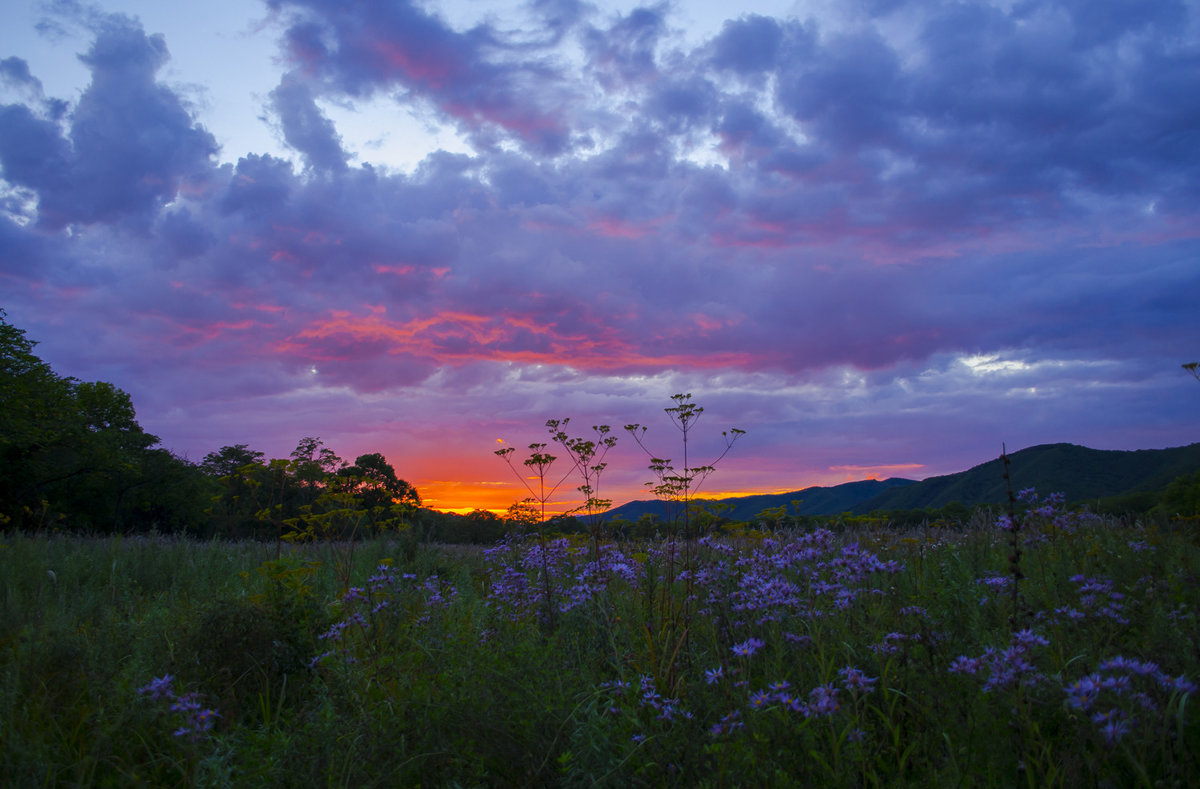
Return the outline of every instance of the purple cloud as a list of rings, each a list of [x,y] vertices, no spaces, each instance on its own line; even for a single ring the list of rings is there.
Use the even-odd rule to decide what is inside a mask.
[[[272,106],[280,117],[284,137],[290,147],[302,153],[313,168],[323,171],[345,169],[348,157],[341,145],[340,138],[334,126],[317,106],[309,86],[303,82],[288,75],[271,94]]]
[[[171,201],[191,176],[204,171],[217,148],[211,134],[195,125],[180,98],[154,80],[155,73],[167,60],[166,44],[160,36],[147,36],[136,23],[123,16],[109,17],[98,30],[94,45],[80,59],[92,69],[92,82],[73,109],[68,137],[64,138],[56,122],[38,119],[25,106],[11,105],[2,109],[5,121],[0,139],[0,164],[8,181],[33,189],[39,195],[39,221],[49,228],[59,228],[74,222],[126,221],[143,226],[158,208]]]
[[[725,22],[722,31],[712,42],[711,62],[716,68],[730,70],[743,75],[756,75],[776,68],[784,36],[783,27],[777,20],[757,15],[751,15]]]
[[[0,302],[63,373],[112,381],[131,392],[148,429],[196,458],[224,443],[251,443],[285,455],[301,435],[319,434],[346,456],[383,449],[417,463],[451,445],[484,454],[498,436],[515,441],[553,415],[608,422],[657,421],[667,393],[694,390],[714,423],[751,429],[746,470],[730,474],[730,487],[784,487],[840,479],[850,469],[914,467],[940,474],[995,455],[999,442],[1071,441],[1129,448],[1199,440],[1178,369],[1181,337],[1199,336],[1192,295],[1200,288],[1197,127],[1196,17],[1190,7],[1059,4],[1014,7],[866,4],[838,22],[743,16],[691,47],[674,35],[669,9],[657,6],[614,15],[577,3],[538,3],[521,23],[456,28],[423,5],[276,1],[286,72],[264,101],[295,161],[257,150],[218,165],[215,141],[178,90],[162,82],[168,43],[126,17],[96,17],[84,56],[92,81],[72,104],[44,98],[23,59],[0,59],[0,73],[26,100],[0,107]],[[432,151],[409,171],[372,161],[321,107],[356,105],[384,95],[462,133],[471,152]],[[621,480],[637,495],[640,459]]]
[[[567,141],[560,105],[567,100],[550,65],[514,57],[523,48],[500,40],[494,30],[481,26],[463,34],[450,28],[441,19],[407,2],[346,5],[325,0],[271,0],[268,5],[294,19],[286,34],[287,53],[300,71],[319,81],[324,89],[355,97],[370,97],[378,91],[405,90],[415,99],[429,101],[462,126],[479,143],[492,148],[496,129],[518,140],[535,152],[553,154],[562,151]]]
[[[607,28],[589,27],[583,41],[591,67],[599,84],[609,91],[616,91],[652,80],[658,76],[656,52],[659,42],[666,32],[665,7],[660,6],[655,8],[637,7],[627,15],[617,15]]]

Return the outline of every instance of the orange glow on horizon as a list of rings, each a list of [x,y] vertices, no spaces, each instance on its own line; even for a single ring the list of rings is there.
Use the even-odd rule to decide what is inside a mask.
[[[516,484],[438,480],[419,480],[415,483],[425,508],[447,513],[466,514],[476,510],[485,510],[503,516],[512,504],[525,498],[526,492]],[[704,491],[694,496],[692,501],[711,501],[760,495],[776,495],[794,492],[810,485],[801,485],[797,487],[771,487]],[[567,511],[581,503],[565,497],[561,500],[547,502],[546,515],[556,515]],[[625,495],[615,494],[613,509],[634,500],[646,500],[653,498],[645,490],[637,489]]]

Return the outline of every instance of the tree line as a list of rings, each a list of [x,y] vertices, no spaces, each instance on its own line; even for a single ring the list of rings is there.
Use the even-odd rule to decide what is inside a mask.
[[[159,438],[140,426],[129,394],[107,382],[85,382],[59,374],[34,353],[35,344],[0,311],[0,529],[30,531],[54,529],[94,533],[130,533],[154,530],[205,537],[274,539],[349,538],[407,526],[421,506],[419,494],[379,453],[361,454],[351,463],[340,458],[317,438],[303,437],[288,459],[271,459],[243,444],[222,447],[196,464],[161,447]]]

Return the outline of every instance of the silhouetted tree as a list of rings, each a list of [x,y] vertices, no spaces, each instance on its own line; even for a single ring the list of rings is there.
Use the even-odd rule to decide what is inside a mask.
[[[21,330],[8,323],[0,310],[0,525],[21,529],[49,526],[90,531],[124,531],[183,524],[194,520],[179,509],[202,510],[202,490],[191,465],[156,446],[160,439],[140,428],[129,394],[106,382],[83,382],[59,375],[33,353],[35,345]]]

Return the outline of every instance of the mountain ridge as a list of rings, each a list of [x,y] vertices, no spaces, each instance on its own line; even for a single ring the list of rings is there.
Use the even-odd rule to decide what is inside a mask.
[[[732,520],[750,520],[766,509],[786,507],[788,514],[813,515],[837,514],[850,510],[855,504],[877,496],[893,487],[920,484],[915,481],[901,478],[892,478],[885,480],[860,480],[833,486],[816,486],[783,493],[694,500],[705,504],[724,503],[731,507],[723,515]],[[660,500],[638,500],[625,503],[604,513],[603,519],[623,518],[634,522],[646,514],[656,515],[660,518],[666,518],[666,505]],[[796,500],[800,501],[799,508],[793,504]]]
[[[884,510],[912,510],[943,507],[953,502],[969,506],[1006,503],[1008,489],[1004,478],[1003,463],[999,456],[959,472],[916,480],[893,478],[882,480],[860,480],[833,486],[815,486],[782,493],[695,500],[728,505],[723,515],[732,520],[750,520],[766,509],[785,507],[788,514],[827,516],[845,513],[860,514]],[[1068,443],[1034,445],[1008,454],[1014,492],[1031,487],[1043,495],[1061,492],[1069,503],[1163,489],[1177,477],[1200,470],[1200,443],[1162,449],[1100,450]],[[635,521],[647,513],[665,518],[666,506],[661,500],[630,501],[603,513],[604,520],[622,518]]]

